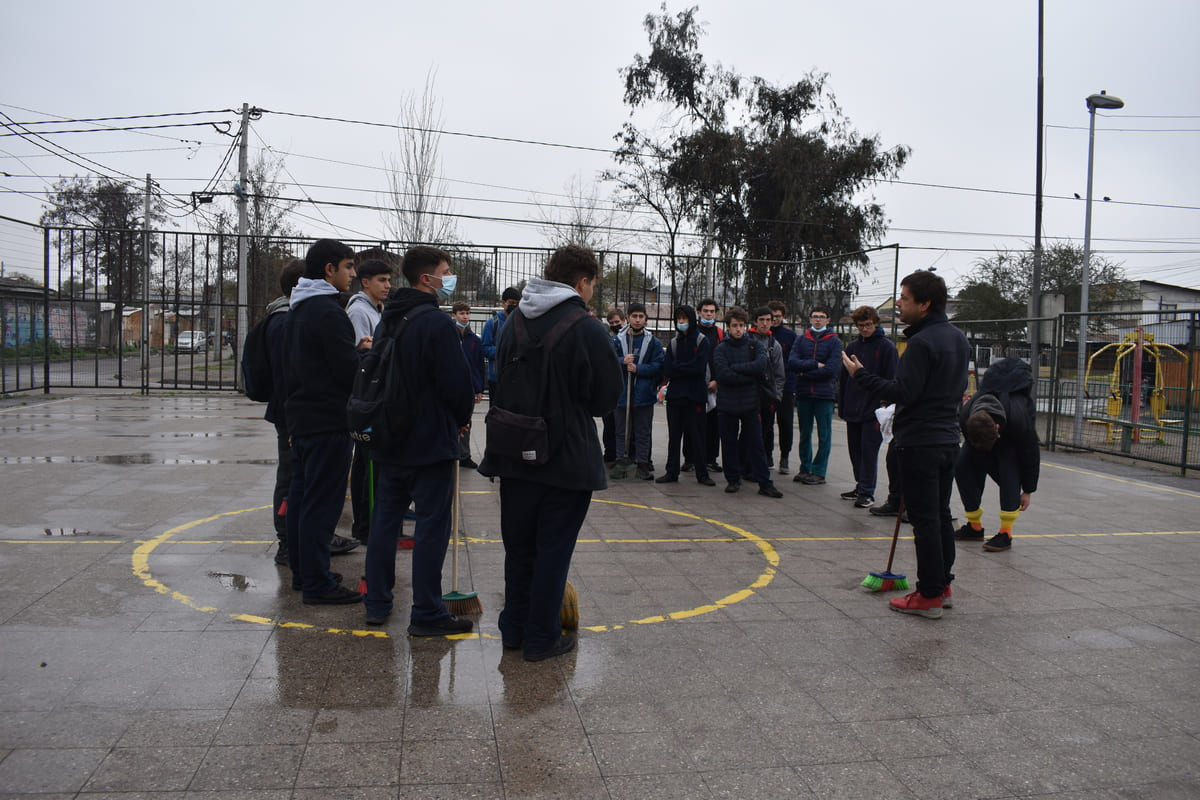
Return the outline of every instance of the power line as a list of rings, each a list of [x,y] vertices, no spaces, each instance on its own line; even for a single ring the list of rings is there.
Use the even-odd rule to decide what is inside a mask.
[[[224,135],[231,135],[229,131],[232,125],[227,121],[211,121],[207,122],[180,123],[136,126],[107,126],[85,129],[76,129],[45,131],[40,131],[36,135],[45,136],[64,134],[134,131],[158,129],[188,127],[206,127],[210,126],[218,133]],[[24,136],[25,134],[16,132],[0,133],[0,137],[11,136]],[[14,123],[16,125],[24,125],[24,123]]]

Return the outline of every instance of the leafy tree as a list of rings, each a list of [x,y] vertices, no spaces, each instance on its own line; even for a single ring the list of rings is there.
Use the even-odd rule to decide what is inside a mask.
[[[644,23],[651,45],[649,56],[636,55],[633,64],[623,70],[626,103],[632,111],[652,104],[666,106],[673,118],[663,123],[673,133],[673,143],[663,156],[667,185],[689,204],[692,223],[711,228],[723,256],[740,258],[744,300],[751,306],[775,297],[793,301],[817,292],[850,297],[869,262],[862,250],[882,237],[887,225],[883,207],[870,198],[861,199],[875,182],[896,176],[909,157],[909,147],[884,147],[878,136],[866,137],[854,131],[825,87],[826,75],[812,72],[790,86],[778,87],[761,78],[746,78],[718,64],[708,64],[698,49],[702,30],[693,7],[672,17],[663,5],[661,14],[646,16]],[[627,123],[623,138],[640,146],[654,140]]]
[[[1006,249],[976,261],[971,272],[964,280],[959,291],[960,299],[965,295],[967,302],[955,316],[960,320],[986,320],[1025,319],[1032,285],[1033,248],[1017,251]],[[1066,312],[1080,312],[1083,254],[1082,247],[1069,241],[1053,243],[1043,249],[1041,265],[1041,291],[1043,295],[1056,294],[1064,295]],[[1138,298],[1137,286],[1127,279],[1123,266],[1104,257],[1092,254],[1089,268],[1089,312]],[[1104,331],[1104,318],[1089,317],[1089,331]],[[1076,336],[1077,324],[1069,317],[1065,324],[1067,336]]]
[[[599,315],[615,305],[626,309],[631,302],[655,302],[658,281],[626,258],[618,258],[615,265],[604,264],[602,259],[602,272],[590,305]]]
[[[70,263],[68,267],[71,274],[80,273],[89,285],[99,283],[97,276],[104,277],[108,299],[119,304],[130,303],[141,296],[142,268],[146,261],[142,233],[145,208],[145,197],[142,188],[107,177],[76,176],[58,180],[48,194],[48,204],[40,218],[41,224],[53,228],[56,247]],[[151,201],[150,228],[161,227],[165,220],[162,201],[156,197]],[[151,237],[152,255],[157,249],[156,237]]]

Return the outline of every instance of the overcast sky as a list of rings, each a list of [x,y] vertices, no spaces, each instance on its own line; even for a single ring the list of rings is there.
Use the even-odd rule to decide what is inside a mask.
[[[659,7],[649,2],[570,3],[230,2],[46,2],[6,3],[0,13],[0,111],[17,121],[158,114],[239,108],[243,102],[271,111],[395,124],[404,94],[421,90],[432,67],[447,131],[607,149],[627,116],[618,70],[649,49],[641,20]],[[701,47],[707,60],[783,85],[819,69],[855,129],[914,151],[898,183],[876,188],[892,223],[884,242],[901,244],[901,272],[933,265],[953,283],[986,251],[1031,244],[1034,226],[1037,3],[1033,0],[983,3],[958,0],[843,2],[708,1],[698,11],[708,30]],[[1097,116],[1093,249],[1125,264],[1129,276],[1200,288],[1200,8],[1195,0],[1047,0],[1045,24],[1045,236],[1083,240],[1086,184],[1088,95],[1103,89],[1126,100],[1126,108]],[[447,189],[463,215],[539,220],[546,214],[530,202],[558,203],[573,175],[590,183],[611,161],[604,153],[447,135],[440,143]],[[251,153],[265,146],[287,155],[284,180],[306,185],[286,192],[316,200],[378,204],[385,186],[384,157],[396,150],[394,130],[268,113],[252,124]],[[143,131],[54,135],[53,142],[139,180],[151,172],[166,192],[185,194],[205,186],[232,141],[206,126]],[[49,181],[87,172],[17,135],[0,138],[0,214],[36,222]],[[307,234],[386,239],[378,212],[304,206],[293,222]],[[543,233],[536,225],[458,220],[459,238],[479,244],[545,246]],[[7,271],[41,271],[40,238],[0,220],[0,255]],[[175,223],[193,231],[201,223],[186,215]]]

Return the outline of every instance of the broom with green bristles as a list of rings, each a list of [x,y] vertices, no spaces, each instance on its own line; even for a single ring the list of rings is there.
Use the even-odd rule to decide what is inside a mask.
[[[451,592],[443,595],[442,599],[450,613],[457,616],[461,615],[480,614],[484,611],[482,605],[476,592],[459,592],[458,587],[459,513],[460,477],[460,468],[457,462],[453,462],[454,484],[452,515],[452,576],[451,580],[452,588]]]
[[[891,573],[900,527],[904,512],[904,501],[902,497],[899,503],[889,557],[886,569],[881,572],[872,572],[861,582],[862,586],[873,592],[909,589],[909,584],[905,575]]]

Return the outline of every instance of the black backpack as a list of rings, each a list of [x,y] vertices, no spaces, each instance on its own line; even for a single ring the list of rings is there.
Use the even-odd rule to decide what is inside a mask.
[[[511,329],[514,345],[509,358],[499,367],[496,397],[485,418],[487,457],[499,456],[533,466],[541,466],[548,462],[552,448],[550,437],[551,431],[546,419],[545,395],[549,378],[550,353],[570,328],[581,320],[591,318],[586,310],[576,307],[566,312],[544,336],[536,338],[530,336],[524,317],[518,309],[509,316],[505,324],[505,331]]]
[[[415,420],[409,400],[408,384],[396,347],[408,324],[422,313],[435,310],[436,306],[423,304],[412,309],[397,322],[382,322],[374,332],[372,348],[362,357],[347,405],[347,422],[350,435],[358,443],[370,449],[387,449],[400,445],[412,430]]]
[[[252,401],[267,402],[271,400],[274,390],[270,353],[267,337],[267,329],[270,322],[276,314],[287,312],[289,307],[285,305],[271,313],[250,328],[244,344],[241,362],[244,394]]]

